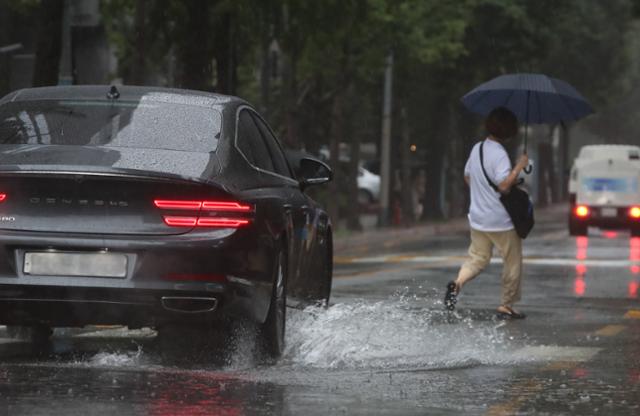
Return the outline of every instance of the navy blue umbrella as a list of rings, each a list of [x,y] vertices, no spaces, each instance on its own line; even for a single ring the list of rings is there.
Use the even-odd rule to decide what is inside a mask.
[[[593,109],[587,101],[576,89],[566,82],[540,74],[510,74],[500,76],[480,85],[462,97],[461,101],[471,111],[486,116],[494,109],[498,107],[505,107],[513,112],[521,123],[528,124],[558,123],[578,120],[592,113]],[[526,128],[524,146],[526,154],[527,139]]]

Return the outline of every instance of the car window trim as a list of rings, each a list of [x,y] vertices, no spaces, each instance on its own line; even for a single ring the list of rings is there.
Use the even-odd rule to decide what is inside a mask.
[[[238,137],[239,117],[241,111],[246,110],[254,114],[258,113],[251,107],[247,105],[241,105],[236,109],[235,122],[235,132],[233,145],[236,150],[241,154],[243,158],[249,165],[253,169],[259,172],[287,180],[289,182],[293,185],[299,186],[299,182],[291,177],[284,176],[275,172],[274,172],[260,168],[251,163],[246,156],[239,147],[237,143]],[[256,126],[260,134],[259,128],[260,127]],[[287,164],[288,167],[288,161]]]
[[[272,140],[276,145],[277,149],[279,150],[282,157],[289,172],[289,177],[295,180],[295,176],[291,167],[286,157],[284,150],[281,145],[275,134],[269,125],[266,121],[261,115],[254,111],[252,115],[258,119],[264,125],[268,132],[271,136]],[[264,137],[262,130],[258,124],[258,129],[260,133]],[[265,140],[269,140],[267,137]],[[269,147],[267,144],[269,151],[270,151]]]

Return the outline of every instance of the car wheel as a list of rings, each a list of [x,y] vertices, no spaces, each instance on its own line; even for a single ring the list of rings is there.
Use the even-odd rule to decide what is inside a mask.
[[[577,223],[574,221],[569,220],[569,234],[572,236],[587,236],[588,234],[588,226],[587,224]]]
[[[274,274],[274,282],[272,290],[270,305],[265,322],[259,326],[258,335],[259,346],[262,352],[267,358],[276,359],[281,355],[284,349],[285,339],[286,307],[287,258],[286,254],[282,250],[278,256]]]
[[[327,244],[321,260],[322,263],[320,269],[323,273],[319,276],[320,280],[319,301],[325,308],[329,306],[330,297],[332,288],[333,257],[332,248],[332,244]]]

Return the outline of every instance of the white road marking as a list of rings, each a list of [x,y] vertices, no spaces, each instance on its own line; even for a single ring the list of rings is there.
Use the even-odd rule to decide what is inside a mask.
[[[547,258],[531,257],[524,257],[523,262],[530,265],[563,266],[569,266],[584,265],[590,267],[615,268],[622,268],[636,265],[640,265],[640,260],[616,259],[586,259],[546,257]],[[424,264],[454,261],[462,261],[467,258],[464,256],[414,256],[387,255],[383,256],[364,257],[351,259],[343,263],[353,264],[377,264],[392,263],[396,264],[401,263],[420,263]],[[502,264],[502,259],[495,257],[491,259],[491,264]],[[338,261],[338,265],[344,262]]]
[[[574,362],[583,362],[591,360],[594,356],[602,350],[602,348],[588,347],[554,346],[538,345],[540,346],[527,346],[515,351],[511,356],[515,361],[551,361]]]

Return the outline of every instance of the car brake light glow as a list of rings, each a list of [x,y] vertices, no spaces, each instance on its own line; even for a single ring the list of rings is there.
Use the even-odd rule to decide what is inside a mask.
[[[576,207],[574,212],[577,217],[584,218],[590,215],[590,211],[588,207],[583,205],[580,205]]]
[[[219,227],[238,228],[245,225],[249,224],[249,219],[242,219],[220,218],[200,218],[197,222],[197,226],[210,227]]]
[[[167,280],[188,281],[214,281],[221,282],[226,281],[226,276],[222,274],[209,274],[187,273],[169,273],[163,277]]]
[[[249,205],[244,205],[237,202],[226,202],[206,201],[202,201],[202,210],[210,210],[230,212],[250,212],[253,208]]]
[[[241,204],[237,202],[217,201],[206,201],[184,200],[154,200],[154,205],[159,208],[163,209],[198,210],[202,208],[204,210],[211,210],[227,212],[250,212],[253,208],[249,205]]]
[[[185,210],[192,211],[191,215],[185,216],[176,215],[162,216],[166,225],[174,227],[197,227],[238,228],[247,225],[251,223],[251,218],[246,215],[251,214],[254,210],[252,205],[229,201],[172,200],[164,199],[155,199],[154,202],[155,207],[166,210]],[[224,216],[215,216],[219,213],[228,213]],[[207,216],[201,217],[205,212]]]
[[[0,202],[3,202],[6,198],[7,195],[3,193],[1,194],[0,195]]]
[[[192,227],[196,226],[198,219],[195,217],[184,217],[168,216],[164,216],[164,221],[166,225],[177,227]]]
[[[156,207],[164,209],[177,209],[196,210],[200,209],[202,205],[202,201],[192,201],[186,200],[182,201],[178,200],[153,200]]]
[[[640,219],[640,207],[636,206],[629,208],[629,216],[632,218],[636,219]]]

